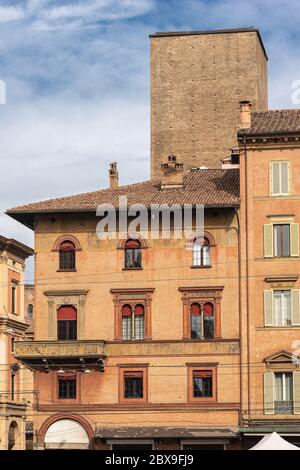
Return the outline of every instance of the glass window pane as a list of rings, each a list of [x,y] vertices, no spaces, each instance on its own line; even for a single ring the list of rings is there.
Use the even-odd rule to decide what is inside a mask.
[[[201,264],[201,247],[198,243],[194,243],[193,246],[193,266],[200,266]]]
[[[143,378],[141,377],[125,377],[125,398],[143,398]]]
[[[274,291],[273,297],[274,301],[274,322],[275,326],[281,326],[282,324],[282,298],[281,291]]]
[[[279,225],[274,225],[273,230],[274,228],[274,256],[276,257],[280,257],[281,255],[281,226]]]
[[[204,245],[202,249],[203,257],[203,265],[206,266],[210,266],[210,246],[208,245]]]
[[[138,315],[136,316],[135,317],[135,339],[140,340],[144,339],[144,316],[142,315]]]
[[[201,378],[199,377],[193,377],[193,396],[196,397],[208,397],[208,398],[213,396],[212,391],[212,377]]]
[[[282,296],[283,319],[283,325],[288,326],[292,325],[291,324],[291,291],[283,291]]]
[[[196,338],[200,339],[202,335],[201,326],[201,316],[199,315],[192,315],[191,318],[191,338]]]
[[[290,256],[290,225],[287,224],[282,226],[282,238],[283,236],[282,243],[282,256]]]
[[[288,401],[292,401],[293,399],[293,378],[292,373],[285,373],[285,400]]]
[[[204,316],[204,338],[206,339],[210,339],[214,338],[214,317],[210,317]]]
[[[131,317],[127,316],[129,317],[123,317],[122,320],[122,336],[123,340],[131,340],[132,338],[132,321]]]
[[[275,401],[282,401],[283,399],[283,374],[281,373],[275,373]]]

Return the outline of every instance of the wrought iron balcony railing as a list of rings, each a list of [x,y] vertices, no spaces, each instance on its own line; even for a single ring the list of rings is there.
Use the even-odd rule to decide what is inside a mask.
[[[294,410],[294,402],[292,401],[275,401],[274,404],[274,410],[275,414],[285,414],[283,415],[293,414]]]

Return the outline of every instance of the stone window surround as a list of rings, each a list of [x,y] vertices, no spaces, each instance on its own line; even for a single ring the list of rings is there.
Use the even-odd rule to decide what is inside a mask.
[[[151,307],[153,295],[155,288],[137,288],[135,289],[129,288],[127,289],[111,289],[111,294],[113,295],[114,309],[114,339],[123,341],[122,338],[122,318],[121,314],[122,310],[122,306],[126,304],[133,307],[137,304],[143,304],[145,311],[144,340],[149,340],[152,336],[152,322]],[[143,341],[142,339],[137,341]]]
[[[190,314],[190,308],[191,304],[197,302],[202,306],[206,303],[209,302],[214,305],[215,329],[214,333],[214,337],[211,341],[221,338],[221,307],[222,293],[225,286],[217,286],[215,287],[180,287],[179,290],[182,294],[183,312],[183,339],[191,339]],[[204,341],[199,339],[200,340],[192,340],[195,341]]]
[[[45,291],[44,294],[47,298],[48,306],[48,336],[49,340],[57,340],[57,312],[60,307],[64,305],[70,305],[76,308],[77,312],[77,339],[80,340],[84,339],[84,309],[85,305],[86,297],[88,290],[61,290],[59,291]]]

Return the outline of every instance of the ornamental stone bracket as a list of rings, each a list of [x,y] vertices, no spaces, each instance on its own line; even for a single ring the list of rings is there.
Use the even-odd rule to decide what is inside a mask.
[[[78,340],[84,339],[84,312],[86,297],[88,290],[58,290],[56,291],[45,291],[43,295],[47,296],[48,304],[48,334],[49,340],[57,340],[57,312],[60,307],[66,305],[70,305],[77,309],[77,336]]]

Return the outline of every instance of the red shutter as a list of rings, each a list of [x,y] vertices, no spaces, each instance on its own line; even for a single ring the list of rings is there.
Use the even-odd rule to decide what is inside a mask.
[[[57,320],[63,321],[72,320],[77,320],[77,313],[76,309],[72,306],[62,306],[64,307],[60,307],[57,312]]]
[[[130,317],[132,314],[132,309],[130,305],[124,305],[122,308],[122,316],[125,317]]]
[[[142,305],[136,305],[134,311],[134,312],[136,316],[140,316],[144,315],[144,306]]]
[[[130,239],[125,243],[125,248],[136,249],[141,247],[141,243],[138,240]]]
[[[195,370],[194,372],[193,370],[193,377],[196,378],[211,378],[212,376],[212,371]]]
[[[143,372],[137,371],[127,371],[129,372],[124,372],[124,377],[127,378],[143,378]]]
[[[204,316],[213,316],[214,314],[214,309],[212,304],[210,303],[206,303],[204,306]]]
[[[201,315],[201,308],[199,304],[197,303],[193,303],[190,307],[190,312],[192,316],[197,316]]]
[[[62,242],[59,247],[59,251],[66,251],[64,252],[74,251],[75,249],[75,247],[73,243],[69,241],[64,241],[66,242]]]
[[[72,372],[62,372],[57,374],[58,375],[58,379],[61,380],[76,380],[76,373]]]

